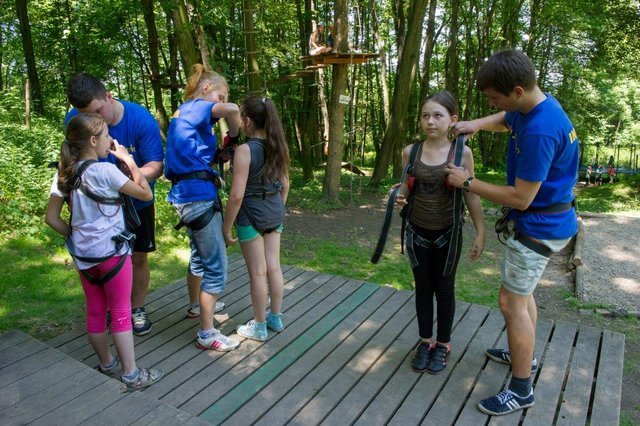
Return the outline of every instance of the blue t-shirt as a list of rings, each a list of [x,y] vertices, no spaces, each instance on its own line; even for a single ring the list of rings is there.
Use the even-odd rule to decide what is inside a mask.
[[[216,104],[202,99],[197,99],[184,102],[173,115],[169,127],[167,137],[167,156],[165,164],[165,175],[169,180],[180,175],[195,172],[204,171],[216,175],[209,165],[213,160],[217,145],[217,140],[213,127],[218,120],[211,115],[212,108]],[[217,199],[218,195],[217,187],[210,180],[196,179],[187,179],[178,182],[172,186],[167,198],[170,203],[177,204],[198,201],[209,201]]]
[[[547,98],[528,113],[510,112],[506,114],[505,120],[511,131],[509,139],[507,159],[507,184],[513,186],[516,178],[532,182],[543,182],[531,205],[533,207],[546,207],[554,204],[574,201],[573,189],[578,177],[579,142],[576,131],[567,115],[554,97],[547,93]],[[549,213],[522,213],[512,210],[517,229],[525,235],[540,239],[562,239],[571,237],[577,233],[577,217],[574,208],[563,212]]]
[[[164,161],[164,156],[162,140],[159,125],[149,111],[140,105],[131,102],[120,100],[115,100],[124,106],[123,116],[119,123],[112,127],[109,127],[109,133],[112,138],[117,140],[119,144],[127,148],[129,153],[133,158],[136,164],[140,167],[150,162],[160,161]],[[136,210],[140,210],[154,203],[154,199],[147,201],[142,201],[133,199]],[[73,116],[78,114],[77,109],[73,108],[69,112],[65,118],[65,126]],[[115,156],[109,155],[104,161],[108,161],[115,164],[116,160]],[[150,185],[152,192],[154,191],[155,181],[151,181]]]

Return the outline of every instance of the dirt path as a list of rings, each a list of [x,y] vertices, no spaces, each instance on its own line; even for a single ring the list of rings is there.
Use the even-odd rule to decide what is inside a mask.
[[[586,232],[584,256],[586,301],[629,310],[640,310],[640,246],[637,241],[640,234],[640,218],[604,215],[596,216],[591,215],[584,218]],[[338,238],[371,249],[380,229],[384,213],[385,200],[376,196],[361,204],[322,214],[315,214],[289,209],[285,226],[288,232],[310,237]],[[586,314],[575,308],[572,296],[574,292],[574,274],[567,271],[566,263],[573,247],[569,247],[562,252],[553,256],[535,292],[540,317],[567,321],[625,332],[634,326],[618,318],[604,318],[598,315]],[[623,394],[622,409],[624,416],[634,424],[640,424],[639,396],[640,392],[640,368],[638,364],[640,349],[640,333],[636,330],[627,334],[625,356],[627,366],[623,380]],[[492,231],[495,216],[495,212],[487,212],[485,219],[487,224],[487,241],[484,255],[491,254],[501,257],[504,250]],[[399,239],[399,221],[395,216],[389,235],[390,240]],[[472,224],[465,224],[467,235],[472,235]]]

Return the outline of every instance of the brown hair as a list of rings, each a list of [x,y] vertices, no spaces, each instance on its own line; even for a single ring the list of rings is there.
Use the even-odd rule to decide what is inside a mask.
[[[426,98],[422,104],[421,108],[428,102],[432,101],[437,103],[442,106],[448,111],[450,115],[458,115],[458,103],[451,93],[445,90],[445,91],[436,92]]]
[[[67,96],[70,104],[77,108],[85,108],[94,100],[100,100],[105,99],[107,95],[107,91],[102,81],[87,73],[79,73],[67,82]]]
[[[103,118],[98,114],[86,114],[80,113],[71,118],[65,129],[65,139],[62,145],[60,159],[58,169],[58,189],[67,195],[71,189],[71,182],[77,171],[77,164],[80,156],[86,148],[91,136],[98,136],[103,130],[106,124]]]
[[[494,53],[479,69],[477,77],[477,87],[481,92],[491,88],[504,95],[509,95],[517,85],[527,90],[532,90],[537,83],[534,64],[526,54],[518,50],[512,49],[508,50],[501,50]]]
[[[185,101],[194,99],[202,90],[202,86],[207,83],[214,87],[225,86],[228,90],[228,85],[224,77],[213,71],[207,71],[203,65],[198,63],[193,65],[192,72],[185,87],[184,101]]]
[[[257,96],[249,96],[244,101],[241,107],[241,115],[249,118],[258,129],[264,129],[266,133],[265,158],[265,167],[263,177],[267,182],[274,182],[284,175],[288,175],[288,168],[290,160],[288,147],[281,122],[273,101],[267,98],[261,98]]]

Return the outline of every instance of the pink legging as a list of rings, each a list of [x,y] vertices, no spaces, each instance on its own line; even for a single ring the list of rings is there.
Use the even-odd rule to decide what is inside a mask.
[[[106,311],[110,310],[112,333],[124,332],[132,330],[131,317],[132,267],[131,257],[127,254],[127,258],[122,268],[116,276],[102,285],[91,284],[80,272],[80,277],[85,295],[86,303],[86,329],[88,333],[102,333],[106,331]],[[93,276],[102,276],[110,271],[120,261],[121,257],[117,256],[91,268],[87,272]]]

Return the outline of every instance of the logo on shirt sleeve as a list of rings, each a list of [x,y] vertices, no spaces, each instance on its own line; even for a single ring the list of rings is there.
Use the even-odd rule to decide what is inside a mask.
[[[175,111],[172,117],[173,118],[178,118],[180,114],[180,110],[179,109]]]
[[[573,128],[570,133],[569,135],[570,143],[572,144],[578,140],[577,131],[576,133],[575,128]]]

